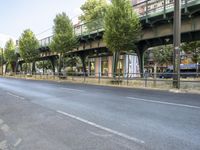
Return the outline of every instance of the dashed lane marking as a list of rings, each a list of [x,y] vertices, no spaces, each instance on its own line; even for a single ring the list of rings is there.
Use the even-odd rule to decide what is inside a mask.
[[[140,144],[144,144],[145,143],[144,141],[139,139],[125,134],[111,129],[97,124],[93,122],[91,122],[82,118],[78,117],[68,113],[58,110],[57,111],[57,112],[73,119],[75,119],[82,122],[92,126],[96,128],[99,128],[100,129],[116,135],[132,141]]]
[[[20,99],[24,100],[25,98],[12,93],[8,92],[6,93],[9,95],[15,97],[19,99]]]
[[[81,92],[86,92],[84,90],[74,89],[72,88],[60,87],[60,89],[72,91]]]
[[[14,147],[17,147],[22,141],[22,139],[20,137],[14,145]]]

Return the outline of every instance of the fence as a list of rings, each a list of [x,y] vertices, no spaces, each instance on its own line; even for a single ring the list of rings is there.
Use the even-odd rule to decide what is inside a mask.
[[[158,73],[156,74],[152,73],[136,74],[132,73],[110,74],[93,73],[73,72],[70,72],[66,73],[55,73],[57,74],[47,73],[43,74],[43,73],[28,74],[22,73],[11,74],[3,75],[7,77],[24,78],[28,79],[45,80],[53,80],[65,82],[65,81],[69,82],[78,83],[90,84],[101,85],[120,86],[124,87],[128,87],[149,88],[156,88],[169,89],[173,88],[173,81],[172,77],[177,74],[169,73]],[[183,89],[187,89],[200,90],[200,73],[181,73],[180,88]]]

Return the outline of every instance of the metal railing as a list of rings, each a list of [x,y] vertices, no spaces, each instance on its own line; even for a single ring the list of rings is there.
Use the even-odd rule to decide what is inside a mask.
[[[169,89],[173,88],[173,81],[172,77],[177,74],[171,73],[146,73],[142,74],[138,73],[120,73],[116,74],[108,73],[104,74],[100,73],[88,73],[80,72],[54,73],[56,74],[50,73],[33,73],[35,74],[18,72],[19,73],[13,74],[8,74],[3,76],[7,77],[26,78],[37,80],[44,80],[63,81],[88,84],[104,85],[117,86],[133,87],[146,88],[154,88],[165,89]],[[181,79],[180,81],[181,89],[185,89],[200,90],[200,73],[181,73]],[[113,76],[114,74],[115,78]]]
[[[174,0],[148,0],[144,1],[140,3],[133,5],[133,7],[136,13],[141,17],[145,16],[149,16],[153,14],[161,13],[165,13],[169,10],[173,11],[174,5]],[[182,8],[188,7],[189,4],[190,6],[193,2],[197,2],[199,0],[180,0],[182,1],[181,5],[182,3]]]
[[[152,15],[158,15],[162,14],[164,15],[168,12],[173,12],[174,4],[174,0],[147,0],[140,3],[133,5],[133,8],[140,18],[144,18],[146,19]],[[78,37],[83,36],[90,35],[94,33],[98,33],[104,31],[103,24],[103,19],[101,18],[85,23],[82,23],[74,26],[74,31],[75,35],[80,36]],[[52,40],[52,35],[50,36],[40,40],[39,42],[41,47],[44,47],[49,46],[49,45]],[[193,4],[195,5],[199,0],[182,0],[182,8],[188,9],[187,8],[187,7]]]

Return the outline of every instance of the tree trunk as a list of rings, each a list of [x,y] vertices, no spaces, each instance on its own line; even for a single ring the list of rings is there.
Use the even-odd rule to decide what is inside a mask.
[[[11,64],[12,73],[16,72],[15,71],[15,62],[11,62],[10,64]]]
[[[81,54],[83,55],[80,55],[80,57],[82,64],[82,71],[85,75],[86,72],[86,68],[85,59],[86,58],[85,54]]]
[[[50,58],[51,63],[52,67],[53,75],[55,75],[55,58]]]
[[[43,76],[45,74],[44,65],[44,59],[42,62],[42,70]]]
[[[113,73],[113,78],[116,79],[117,71],[118,64],[120,53],[119,51],[115,51],[113,54],[113,69],[112,67]]]
[[[33,75],[36,71],[35,64],[35,60],[32,64],[32,73]]]
[[[15,75],[18,71],[19,62],[17,60],[15,63]]]
[[[25,64],[25,74],[27,74],[28,68],[28,64],[26,62]]]
[[[62,62],[62,54],[60,54],[59,59],[58,74],[60,75],[62,67],[61,68]]]
[[[5,75],[7,73],[8,65],[8,63],[6,63],[5,71]]]

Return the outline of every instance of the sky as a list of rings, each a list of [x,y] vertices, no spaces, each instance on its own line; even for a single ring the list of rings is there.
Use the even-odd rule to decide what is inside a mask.
[[[2,41],[6,40],[2,38],[5,36],[6,38],[11,37],[15,40],[19,38],[22,32],[26,29],[31,29],[36,35],[38,39],[41,39],[52,33],[50,28],[52,28],[53,24],[53,20],[58,13],[65,12],[69,17],[73,19],[73,23],[77,20],[77,16],[81,14],[80,6],[87,0],[0,0],[0,46],[3,46]]]

